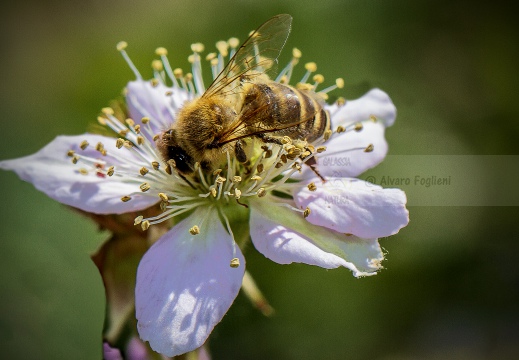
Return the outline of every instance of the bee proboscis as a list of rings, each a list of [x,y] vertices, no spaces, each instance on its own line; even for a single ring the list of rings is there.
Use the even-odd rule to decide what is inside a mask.
[[[243,163],[248,160],[247,147],[251,147],[249,143],[257,140],[267,143],[281,144],[281,140],[285,135],[294,140],[303,140],[311,142],[321,137],[330,127],[329,114],[322,108],[323,101],[310,89],[299,89],[271,80],[268,75],[272,71],[279,55],[289,35],[292,19],[291,15],[283,14],[269,19],[249,36],[202,96],[184,105],[180,110],[172,127],[162,133],[158,141],[158,148],[165,162],[172,160],[176,168],[182,175],[189,175],[194,171],[196,162],[204,169],[212,170],[225,160],[226,152],[233,152],[237,160]]]

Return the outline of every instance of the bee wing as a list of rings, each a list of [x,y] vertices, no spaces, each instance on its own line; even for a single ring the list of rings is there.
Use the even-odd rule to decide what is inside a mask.
[[[222,71],[215,79],[203,95],[204,98],[218,94],[223,95],[235,93],[236,89],[240,86],[240,80],[244,74],[249,80],[270,70],[275,63],[288,37],[291,27],[292,17],[287,14],[282,14],[273,17],[256,29],[240,47]]]

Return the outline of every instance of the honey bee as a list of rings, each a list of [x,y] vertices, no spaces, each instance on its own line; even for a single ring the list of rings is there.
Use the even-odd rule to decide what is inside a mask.
[[[202,96],[183,106],[178,113],[177,119],[171,128],[162,132],[157,144],[163,159],[170,164],[171,159],[177,171],[186,176],[192,174],[197,162],[203,169],[212,170],[226,159],[226,152],[233,152],[240,163],[247,162],[249,155],[247,149],[250,142],[257,140],[267,143],[281,144],[281,140],[285,135],[294,140],[304,140],[311,142],[321,137],[330,127],[330,116],[323,108],[323,101],[310,89],[299,89],[271,80],[268,75],[277,59],[289,35],[292,19],[291,15],[283,14],[269,19],[249,36]]]

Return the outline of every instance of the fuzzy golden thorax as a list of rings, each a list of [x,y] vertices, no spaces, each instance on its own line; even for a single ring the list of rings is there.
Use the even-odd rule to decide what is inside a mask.
[[[178,170],[186,175],[194,171],[194,164],[198,163],[203,167],[209,169],[216,167],[226,159],[225,150],[220,143],[225,135],[228,128],[234,121],[236,114],[230,106],[216,98],[207,98],[203,97],[185,105],[179,112],[177,119],[171,129],[164,132],[160,138],[159,148],[165,161],[173,159]]]

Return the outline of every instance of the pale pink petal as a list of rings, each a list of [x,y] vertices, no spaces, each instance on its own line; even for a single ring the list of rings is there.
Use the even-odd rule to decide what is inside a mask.
[[[257,250],[271,260],[281,264],[289,264],[293,262],[319,266],[328,269],[343,266],[353,271],[354,276],[363,276],[375,274],[380,267],[383,256],[377,239],[364,239],[335,232],[309,223],[304,219],[302,214],[283,207],[277,207],[273,210],[272,204],[265,201],[258,201],[251,204],[251,215],[250,220],[251,238]]]
[[[139,183],[123,183],[118,176],[110,177],[98,174],[93,166],[88,167],[79,163],[74,165],[66,153],[72,149],[79,154],[108,162],[106,166],[113,165],[117,168],[121,161],[109,155],[116,151],[121,158],[128,159],[134,158],[133,154],[126,149],[116,149],[115,144],[115,139],[97,135],[85,134],[78,136],[59,136],[35,154],[26,157],[0,162],[0,169],[15,171],[22,180],[30,182],[39,190],[61,203],[78,208],[87,212],[102,214],[117,214],[144,209],[157,202],[157,198],[139,194],[132,196],[132,200],[125,202],[120,201],[122,197],[139,190]],[[108,156],[103,156],[93,148],[101,141],[108,150]],[[85,139],[91,144],[85,151],[79,150],[79,145]],[[85,176],[79,172],[82,167],[89,171]],[[138,166],[133,171],[138,174]]]
[[[382,123],[365,122],[362,130],[358,132],[352,131],[336,134],[328,141],[324,144],[328,150],[320,154],[316,155],[317,167],[319,173],[325,177],[355,177],[369,169],[374,167],[384,160],[388,150],[388,146],[384,136],[385,128]],[[302,178],[309,178],[316,175],[308,166],[304,166]],[[373,145],[373,151],[369,152],[364,151],[369,145]]]
[[[143,117],[151,118],[150,124],[153,134],[158,133],[171,127],[175,119],[176,113],[188,98],[187,92],[179,88],[168,87],[160,83],[154,86],[149,81],[138,80],[127,83],[127,88],[126,99],[129,113],[131,118],[135,121],[140,124]]]
[[[375,116],[380,121],[387,127],[392,126],[396,118],[396,108],[388,95],[382,90],[376,88],[371,90],[360,98],[355,100],[348,100],[345,105],[339,108],[335,105],[331,105],[326,108],[332,113],[332,123],[335,128],[340,125],[346,125],[357,122],[368,120],[371,116]]]
[[[356,179],[328,178],[324,185],[319,179],[313,179],[318,189],[311,191],[302,184],[301,189],[294,194],[294,200],[298,208],[308,208],[312,211],[306,219],[310,223],[328,228],[338,232],[352,234],[364,238],[383,237],[395,234],[409,222],[409,214],[405,206],[407,200],[404,192],[398,189],[384,189],[380,186]]]
[[[202,346],[216,324],[220,321],[231,305],[240,289],[245,267],[245,261],[238,247],[233,251],[232,238],[224,229],[214,208],[200,227],[200,234],[192,236],[189,231],[192,226],[199,225],[208,210],[199,208],[197,212],[176,225],[153,245],[143,257],[138,268],[136,290],[136,313],[139,333],[142,339],[149,342],[153,350],[168,356],[175,356],[195,349]],[[230,260],[236,256],[240,261],[239,268],[230,268]]]

